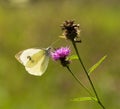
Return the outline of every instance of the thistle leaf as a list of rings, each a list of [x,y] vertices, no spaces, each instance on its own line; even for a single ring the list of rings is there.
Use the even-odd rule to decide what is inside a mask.
[[[73,60],[78,59],[78,56],[76,55],[71,55],[69,58],[69,60]]]
[[[107,55],[104,56],[95,64],[88,70],[89,73],[88,74],[90,75],[102,62],[106,59]]]
[[[71,100],[73,101],[97,101],[97,98],[95,97],[79,97],[81,98],[75,98]]]
[[[62,38],[66,39],[67,38],[63,35],[62,35],[58,37]]]

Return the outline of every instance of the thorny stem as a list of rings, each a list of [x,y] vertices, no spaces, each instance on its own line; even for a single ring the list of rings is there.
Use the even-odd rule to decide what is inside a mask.
[[[82,65],[83,68],[88,79],[93,90],[97,99],[98,104],[104,109],[105,109],[104,105],[102,104],[96,91],[92,81],[84,65],[82,60],[81,59],[76,45],[74,41],[72,41],[73,46],[77,55],[81,65]]]
[[[75,79],[86,91],[86,93],[87,91],[89,95],[93,97],[93,96],[89,90],[84,86],[80,80],[76,77],[72,71],[69,66],[66,66],[66,67],[68,70],[72,75]]]

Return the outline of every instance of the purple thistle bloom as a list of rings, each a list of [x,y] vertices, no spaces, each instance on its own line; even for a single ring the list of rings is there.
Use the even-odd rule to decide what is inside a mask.
[[[62,47],[57,49],[53,52],[51,52],[51,56],[53,60],[58,61],[56,60],[66,59],[66,58],[70,53],[70,49],[67,47]]]

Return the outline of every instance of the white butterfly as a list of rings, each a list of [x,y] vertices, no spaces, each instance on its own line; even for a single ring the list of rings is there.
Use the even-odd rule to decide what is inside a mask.
[[[28,73],[33,75],[40,76],[46,71],[48,64],[49,60],[50,52],[51,47],[49,47],[45,49],[44,48],[42,49],[32,48],[21,51],[17,54],[15,56],[18,61],[25,66],[26,71],[28,71]]]

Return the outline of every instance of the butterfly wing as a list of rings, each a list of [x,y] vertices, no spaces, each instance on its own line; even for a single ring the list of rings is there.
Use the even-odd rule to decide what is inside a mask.
[[[25,66],[26,64],[29,60],[28,56],[29,57],[33,57],[32,56],[42,50],[40,49],[39,49],[32,48],[28,49],[21,51],[15,55],[15,57],[19,62]]]
[[[48,63],[49,62],[49,57],[47,55],[43,55],[39,60],[37,63],[35,62],[36,64],[34,66],[31,64],[31,65],[30,64],[25,66],[25,68],[30,74],[32,74],[32,75],[41,76],[46,70],[47,69]],[[29,65],[30,65],[30,66]],[[31,67],[32,66],[32,67]]]
[[[49,59],[49,57],[47,53],[47,50],[43,49],[34,49],[30,48],[32,49],[28,49],[20,52],[15,56],[19,62],[23,64],[25,67],[25,68],[28,72],[29,73],[33,75],[40,76],[44,73],[47,68]]]

